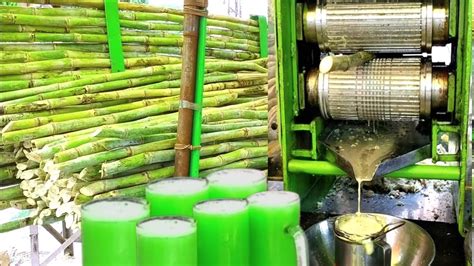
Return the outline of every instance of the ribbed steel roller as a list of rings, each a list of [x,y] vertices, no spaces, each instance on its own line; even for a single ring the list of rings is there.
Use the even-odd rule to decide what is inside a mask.
[[[402,121],[415,121],[423,117],[430,117],[432,110],[441,109],[446,106],[447,96],[447,73],[437,71],[433,74],[431,62],[424,62],[419,58],[382,58],[373,60],[365,65],[345,71],[337,71],[324,74],[313,71],[307,77],[307,90],[310,104],[319,106],[322,116],[327,119],[344,120]]]
[[[448,11],[446,3],[442,3],[438,6],[433,7],[432,1],[428,0],[424,2],[418,1],[403,2],[393,1],[363,1],[356,3],[352,1],[329,0],[325,1],[320,1],[314,6],[306,6],[304,13],[304,34],[307,41],[318,43],[320,50],[327,51],[349,53],[361,50],[380,53],[410,53],[429,52],[433,44],[444,44],[448,37]]]

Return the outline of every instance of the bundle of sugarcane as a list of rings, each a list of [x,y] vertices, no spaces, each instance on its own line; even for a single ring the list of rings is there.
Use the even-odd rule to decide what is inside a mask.
[[[92,199],[116,196],[143,196],[145,184],[149,181],[172,176],[180,90],[182,26],[182,11],[120,2],[120,17],[126,72],[111,73],[102,0],[75,1],[71,0],[47,0],[54,5],[70,5],[83,8],[47,8],[41,9],[0,7],[0,209],[12,206],[19,208],[34,208],[34,214],[23,221],[0,225],[0,232],[29,224],[65,219],[69,227],[79,220],[79,205]],[[259,59],[259,35],[257,21],[214,16],[209,16],[204,86],[203,118],[200,175],[204,176],[217,169],[249,167],[267,169],[267,78],[266,59]],[[30,1],[42,4],[41,0]]]
[[[48,83],[48,79],[44,79],[41,86],[6,91],[0,94],[0,123],[2,127],[1,142],[6,155],[5,170],[11,169],[10,176],[16,174],[21,183],[10,177],[11,185],[0,187],[0,203],[19,208],[36,208],[32,222],[42,223],[55,217],[66,219],[68,226],[76,224],[79,219],[79,205],[89,200],[120,195],[143,196],[145,183],[157,179],[173,176],[174,147],[176,135],[178,102],[181,66],[173,57],[159,56],[155,61],[156,66],[146,67],[115,73],[89,73],[77,76],[72,80]],[[203,177],[213,169],[244,167],[265,169],[267,165],[267,81],[266,58],[240,62],[221,60],[209,60],[205,66],[202,141],[200,169]],[[2,81],[5,85],[13,81]],[[61,76],[50,79],[58,80]]]
[[[108,42],[105,15],[104,11],[93,8],[33,8],[0,6],[0,63],[16,64],[48,60],[73,59],[87,61],[91,58],[108,59]],[[119,12],[121,32],[121,36],[125,58],[134,59],[156,56],[158,54],[181,55],[183,16],[181,11],[132,4]],[[209,57],[225,59],[242,60],[255,59],[259,57],[259,30],[258,23],[254,20],[242,20],[223,17],[211,17],[208,20],[206,52]],[[69,1],[55,1],[59,4],[83,5],[82,1],[74,4]],[[74,65],[74,69],[91,67],[92,66]],[[108,68],[102,64],[92,67],[97,68]],[[14,2],[29,2],[20,0]]]

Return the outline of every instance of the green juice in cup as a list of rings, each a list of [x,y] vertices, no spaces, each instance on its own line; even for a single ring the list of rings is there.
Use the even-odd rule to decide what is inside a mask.
[[[255,193],[265,191],[267,190],[267,182],[266,177],[263,171],[252,169],[227,169],[214,172],[206,177],[209,182],[209,197],[212,199],[222,199],[227,198],[240,199],[244,199]]]
[[[89,266],[124,265],[131,266],[136,265],[136,226],[139,221],[149,217],[149,207],[145,200],[124,198],[112,198],[93,201],[82,206],[81,212],[82,218],[81,228],[82,238],[82,248],[83,266]]]
[[[151,212],[151,217],[160,216],[176,216],[193,217],[193,208],[195,204],[208,199],[208,182],[204,179],[180,178],[167,178],[169,179],[160,180],[150,184],[146,188],[146,198],[150,204]]]
[[[152,218],[144,221],[137,225],[137,256],[138,260],[137,265],[140,266],[157,265],[164,266],[197,266],[197,236],[196,225],[193,219],[177,217],[161,217],[159,218]]]
[[[237,200],[229,199],[227,200],[213,200],[207,201],[197,204],[194,208],[194,216],[197,223],[198,247],[198,265],[203,266],[245,266],[249,265],[249,232],[248,209],[246,200]]]
[[[300,211],[300,200],[298,194],[286,191],[267,191],[252,195],[247,199],[249,203],[250,237],[250,265],[255,266],[285,266],[308,265],[308,254],[307,241],[304,232],[299,225]]]

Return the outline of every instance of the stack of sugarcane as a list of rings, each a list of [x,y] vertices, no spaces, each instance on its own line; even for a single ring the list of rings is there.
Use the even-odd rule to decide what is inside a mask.
[[[109,68],[108,42],[105,15],[104,11],[90,8],[32,8],[0,6],[0,42],[4,42],[0,46],[0,63],[29,63],[33,61],[56,59],[57,63],[53,66],[49,66],[48,70],[87,68]],[[134,8],[120,11],[121,36],[125,58],[135,61],[139,58],[156,56],[157,54],[180,55],[183,40],[182,33],[183,14],[176,10],[157,8],[150,10],[156,12],[142,12],[143,5],[127,4]],[[207,48],[206,52],[209,57],[224,59],[241,60],[255,59],[259,57],[259,30],[258,23],[253,20],[239,20],[223,17],[211,17],[208,20]],[[91,64],[91,58],[97,59],[97,63]],[[29,64],[37,67],[41,68],[41,64]]]
[[[98,56],[104,51],[49,50],[33,52],[27,50],[34,47],[46,47],[42,42],[29,45],[24,43],[0,43],[0,47],[12,50],[0,54],[0,125],[1,131],[0,154],[0,209],[10,207],[35,209],[31,218],[4,227],[0,224],[0,232],[31,223],[40,224],[58,219],[65,219],[68,226],[78,224],[80,205],[92,199],[116,196],[144,196],[144,187],[149,181],[173,176],[174,148],[176,135],[181,73],[181,58],[176,55],[151,54],[137,51],[136,56],[126,58],[127,71],[110,73],[109,59]],[[241,61],[246,58],[223,59],[211,52],[205,66],[202,138],[200,168],[202,177],[217,169],[234,168],[250,168],[267,169],[267,79],[266,58]],[[81,21],[100,21],[92,15],[103,11],[83,8],[61,8],[45,11],[41,9],[15,8],[13,13],[3,13],[2,19],[13,14],[15,23],[22,22],[20,14],[32,12],[46,16],[29,22],[33,24],[40,20],[56,21],[55,14],[66,22],[67,29],[52,24],[48,26],[24,25],[15,29],[46,30],[61,29],[72,30],[74,25],[67,12],[75,13]],[[123,16],[132,19],[148,13],[126,11]],[[223,24],[238,24],[254,27],[253,22],[237,20]],[[84,41],[69,46],[75,48],[91,45]],[[61,47],[53,36],[49,45],[53,48]],[[99,25],[77,28],[83,30],[101,28]],[[0,33],[14,41],[15,33]],[[234,50],[221,50],[233,54],[250,53]],[[180,16],[177,11],[168,15],[172,18]],[[138,30],[155,34],[155,30],[144,29]],[[146,17],[146,23],[152,23],[153,17]],[[33,40],[37,40],[38,33],[34,31]],[[11,20],[0,19],[2,24]],[[174,25],[171,21],[161,24]],[[107,47],[102,43],[96,47]]]

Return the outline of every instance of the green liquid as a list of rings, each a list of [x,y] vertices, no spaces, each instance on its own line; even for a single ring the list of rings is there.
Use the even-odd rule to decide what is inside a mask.
[[[248,209],[247,202],[243,200],[218,200],[216,201],[206,201],[195,206],[194,211],[194,216],[197,222],[198,246],[198,264],[201,266],[245,266],[249,265],[249,228]]]
[[[150,204],[151,212],[151,217],[160,216],[176,216],[193,217],[193,208],[197,203],[208,199],[208,187],[206,179],[170,178],[153,183],[147,186],[146,191],[146,198]]]
[[[262,171],[251,169],[230,169],[226,170],[222,170],[211,174],[206,178],[209,180],[209,195],[211,199],[222,199],[226,198],[239,199],[244,199],[255,193],[265,191],[267,190],[267,184],[265,175]]]
[[[299,226],[300,204],[299,198],[296,193],[283,191],[268,191],[256,194],[248,198],[249,204],[250,232],[251,239],[250,240],[250,265],[255,266],[290,266],[297,265],[297,258],[294,238],[286,230],[291,227]]]
[[[137,257],[139,266],[146,265],[175,266],[197,266],[197,236],[196,225],[192,219],[168,218],[154,218],[143,222],[137,226]]]
[[[149,216],[149,208],[144,200],[139,200],[120,198],[115,199],[99,200],[83,205],[81,213],[82,217],[81,231],[82,235],[82,246],[83,266],[89,266],[124,265],[131,266],[136,265],[137,260],[136,253],[136,226],[139,221]]]

